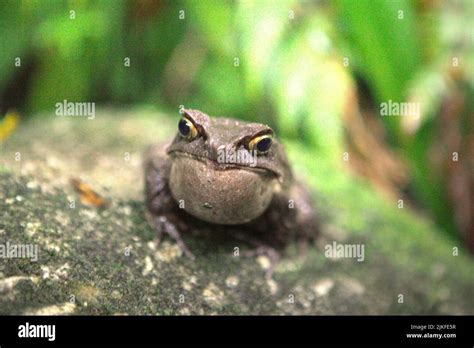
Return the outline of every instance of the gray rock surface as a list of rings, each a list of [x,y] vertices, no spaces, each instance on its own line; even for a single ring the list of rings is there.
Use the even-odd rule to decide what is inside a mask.
[[[207,314],[474,314],[474,260],[462,250],[461,245],[444,237],[427,219],[417,216],[408,209],[402,212],[358,180],[348,179],[349,184],[335,190],[325,189],[321,181],[310,180],[318,197],[324,235],[304,259],[299,257],[295,246],[290,246],[271,281],[264,280],[264,271],[269,261],[264,257],[246,258],[235,256],[235,249],[248,250],[248,246],[225,236],[210,239],[186,236],[185,240],[197,256],[196,262],[185,258],[170,239],[155,247],[154,234],[145,221],[142,193],[141,151],[151,142],[173,136],[176,120],[145,109],[129,111],[100,110],[94,120],[43,115],[25,123],[2,145],[0,161],[0,245],[32,244],[38,247],[38,261],[25,258],[5,258],[0,260],[0,314],[156,314],[160,315]],[[110,201],[110,206],[101,209],[83,204],[69,182],[72,177],[81,179]],[[357,243],[365,245],[365,257],[363,263],[353,259],[332,259],[325,256],[325,245],[333,243]],[[304,173],[304,165],[295,152],[295,146],[290,146],[290,156]],[[459,254],[452,253],[459,246]]]

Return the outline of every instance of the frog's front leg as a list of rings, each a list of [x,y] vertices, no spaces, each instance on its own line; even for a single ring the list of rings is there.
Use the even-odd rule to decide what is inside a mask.
[[[274,196],[271,204],[268,209],[262,216],[252,223],[246,226],[244,225],[249,231],[244,231],[235,233],[236,237],[250,244],[255,249],[245,253],[244,256],[266,255],[269,258],[270,264],[265,275],[270,279],[280,259],[281,252],[291,241],[297,241],[300,248],[300,253],[303,257],[306,252],[308,242],[315,240],[319,234],[319,226],[315,209],[310,195],[306,188],[298,182],[295,182],[288,190],[279,192]]]
[[[310,195],[305,186],[298,182],[294,182],[287,190],[283,190],[275,194],[271,203],[265,214],[254,223],[260,233],[264,241],[278,249],[283,249],[291,242],[297,240],[300,246],[300,250],[304,251],[306,244],[310,241],[314,241],[319,234],[319,226],[316,212]]]
[[[156,145],[152,145],[146,150],[144,158],[145,180],[145,190],[147,211],[146,216],[149,223],[157,232],[157,244],[159,244],[164,233],[174,239],[185,255],[192,259],[196,258],[195,257],[182,239],[177,227],[179,220],[178,208],[176,203],[171,194],[168,184],[168,179],[169,166],[165,154],[164,146]]]
[[[295,233],[294,236],[299,243],[300,253],[303,257],[307,252],[307,248],[308,242],[314,242],[320,234],[320,224],[314,204],[308,188],[300,182],[296,181],[292,186],[286,195],[286,200],[287,198],[289,208],[293,210],[294,214],[290,214],[291,218],[290,224]]]
[[[248,251],[243,254],[245,257],[266,256],[269,261],[268,269],[267,267],[265,274],[266,279],[272,279],[273,274],[281,258],[281,252],[273,247],[265,244],[261,244],[254,249],[249,251]]]

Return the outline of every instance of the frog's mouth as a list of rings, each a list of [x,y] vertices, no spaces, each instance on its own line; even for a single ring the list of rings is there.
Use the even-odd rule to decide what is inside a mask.
[[[278,183],[273,173],[265,169],[219,163],[208,158],[200,157],[177,151],[173,151],[169,177],[169,184],[172,195],[177,202],[184,202],[183,206],[186,211],[199,219],[213,223],[230,225],[246,223],[259,217],[269,206]]]
[[[257,156],[252,157],[250,156],[244,156],[238,157],[239,155],[234,156],[236,157],[229,156],[222,158],[213,159],[208,157],[190,153],[179,150],[169,150],[168,153],[171,156],[175,158],[180,157],[185,157],[194,159],[205,163],[214,170],[229,170],[236,169],[253,171],[261,175],[272,175],[276,177],[281,175],[270,168],[260,165]]]

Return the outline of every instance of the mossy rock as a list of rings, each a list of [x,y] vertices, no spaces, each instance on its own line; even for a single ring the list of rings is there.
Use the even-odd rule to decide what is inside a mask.
[[[25,258],[4,258],[0,263],[0,314],[283,314],[474,314],[474,261],[457,242],[447,238],[428,220],[381,197],[365,183],[322,161],[316,171],[307,157],[309,152],[300,145],[287,143],[293,163],[312,185],[320,212],[323,236],[304,258],[299,257],[296,246],[290,245],[272,280],[268,281],[264,276],[267,261],[264,257],[246,258],[235,255],[235,248],[246,250],[248,246],[230,238],[201,238],[185,235],[186,241],[197,257],[196,262],[185,258],[170,239],[156,247],[153,230],[145,222],[142,192],[141,152],[149,143],[164,139],[174,133],[176,120],[152,110],[138,109],[127,112],[103,109],[98,111],[95,119],[59,117],[46,114],[24,123],[2,146],[0,168],[0,243],[38,245],[38,261]],[[70,184],[73,177],[83,180],[109,201],[110,205],[102,209],[82,204]],[[325,256],[325,245],[333,243],[357,243],[365,246],[364,262],[353,259],[332,259]],[[453,253],[453,248],[459,248],[459,254]]]

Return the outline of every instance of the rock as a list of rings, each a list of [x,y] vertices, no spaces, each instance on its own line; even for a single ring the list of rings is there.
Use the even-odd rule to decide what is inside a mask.
[[[237,257],[233,253],[235,247],[245,251],[250,247],[229,237],[211,238],[184,237],[197,258],[194,262],[184,257],[173,241],[166,239],[158,246],[153,243],[154,233],[145,220],[142,193],[141,151],[151,142],[162,139],[174,132],[175,120],[146,111],[123,113],[112,110],[99,110],[94,120],[70,119],[44,115],[26,123],[2,145],[0,168],[0,245],[37,245],[38,259],[4,257],[0,262],[0,314],[139,314],[177,315],[211,314],[474,314],[474,261],[462,249],[457,257],[451,252],[456,243],[447,239],[428,221],[409,212],[390,207],[372,189],[348,179],[350,186],[339,186],[337,191],[323,188],[319,191],[322,226],[331,226],[321,245],[310,247],[306,258],[299,258],[296,246],[291,245],[271,280],[265,280],[266,259]],[[349,258],[332,261],[324,256],[324,245],[339,242],[365,244],[364,262]],[[101,209],[83,204],[69,183],[70,177],[79,177],[110,202],[109,206]],[[295,145],[289,155],[300,164]],[[357,224],[351,225],[350,214],[357,215]],[[349,208],[341,211],[340,204],[343,199]],[[21,162],[14,159],[17,152],[21,153]],[[369,205],[371,215],[363,215]]]

